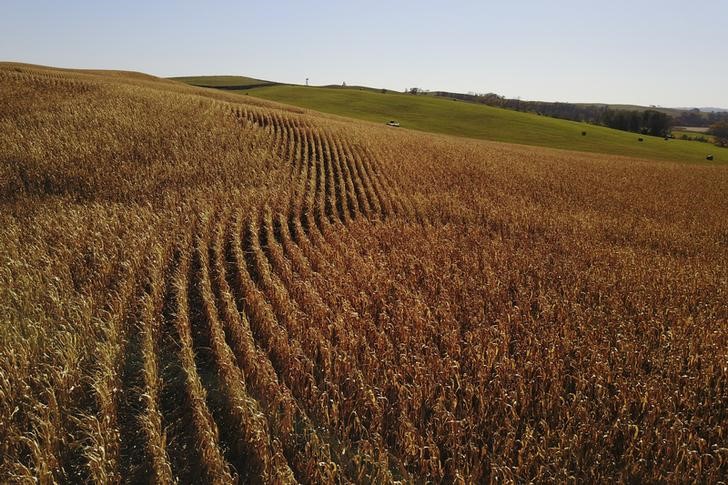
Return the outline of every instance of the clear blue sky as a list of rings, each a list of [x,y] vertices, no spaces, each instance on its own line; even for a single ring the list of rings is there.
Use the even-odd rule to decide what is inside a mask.
[[[728,106],[728,0],[681,1],[652,1],[528,0],[453,2],[374,0],[366,2],[278,1],[66,1],[0,0],[0,59],[66,67],[126,69],[161,75],[239,74],[277,81],[303,83],[307,76],[313,84],[339,83],[358,84],[402,90],[414,86],[435,90],[491,92],[526,99],[651,104],[666,106]]]

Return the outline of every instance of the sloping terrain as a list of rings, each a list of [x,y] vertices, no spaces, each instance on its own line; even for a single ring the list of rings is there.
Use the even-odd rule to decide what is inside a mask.
[[[390,119],[400,121],[403,128],[479,139],[546,147],[671,161],[705,163],[707,155],[713,154],[715,163],[728,163],[728,150],[703,143],[642,135],[604,127],[471,103],[431,96],[417,96],[388,91],[385,95],[370,88],[312,87],[279,84],[238,90],[239,93],[337,115],[383,124]]]
[[[240,76],[183,76],[170,78],[175,81],[183,82],[192,85],[202,87],[231,90],[243,90],[258,87],[268,86],[278,84],[271,82],[248,77]]]
[[[630,159],[437,136],[337,119],[249,97],[130,76],[55,71],[39,67],[0,65],[0,476],[0,481],[215,483],[338,483],[540,481],[718,481],[726,476],[728,293],[728,168]]]

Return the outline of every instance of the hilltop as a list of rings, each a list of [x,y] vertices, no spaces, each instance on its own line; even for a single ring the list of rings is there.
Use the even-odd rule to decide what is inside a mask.
[[[242,76],[236,76],[222,75],[220,76],[191,76],[173,77],[169,79],[186,83],[194,86],[220,89],[237,90],[241,90],[278,84],[273,82]]]

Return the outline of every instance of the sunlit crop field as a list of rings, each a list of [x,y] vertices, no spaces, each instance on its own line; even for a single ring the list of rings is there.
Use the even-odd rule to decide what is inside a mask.
[[[495,143],[389,129],[241,96],[123,73],[61,71],[21,65],[0,64],[0,482],[306,483],[651,482],[720,482],[728,472],[728,166],[660,162]]]

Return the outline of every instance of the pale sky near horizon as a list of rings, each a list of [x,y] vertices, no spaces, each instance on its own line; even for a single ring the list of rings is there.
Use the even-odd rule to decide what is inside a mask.
[[[728,0],[705,0],[698,3],[671,0],[595,1],[557,0],[463,1],[441,2],[425,1],[309,2],[187,1],[16,1],[0,0],[0,61],[15,61],[64,67],[136,70],[160,76],[233,74],[291,83],[334,84],[347,83],[401,90],[415,86],[431,90],[494,92],[510,97],[550,101],[623,103],[668,106],[728,107]]]

